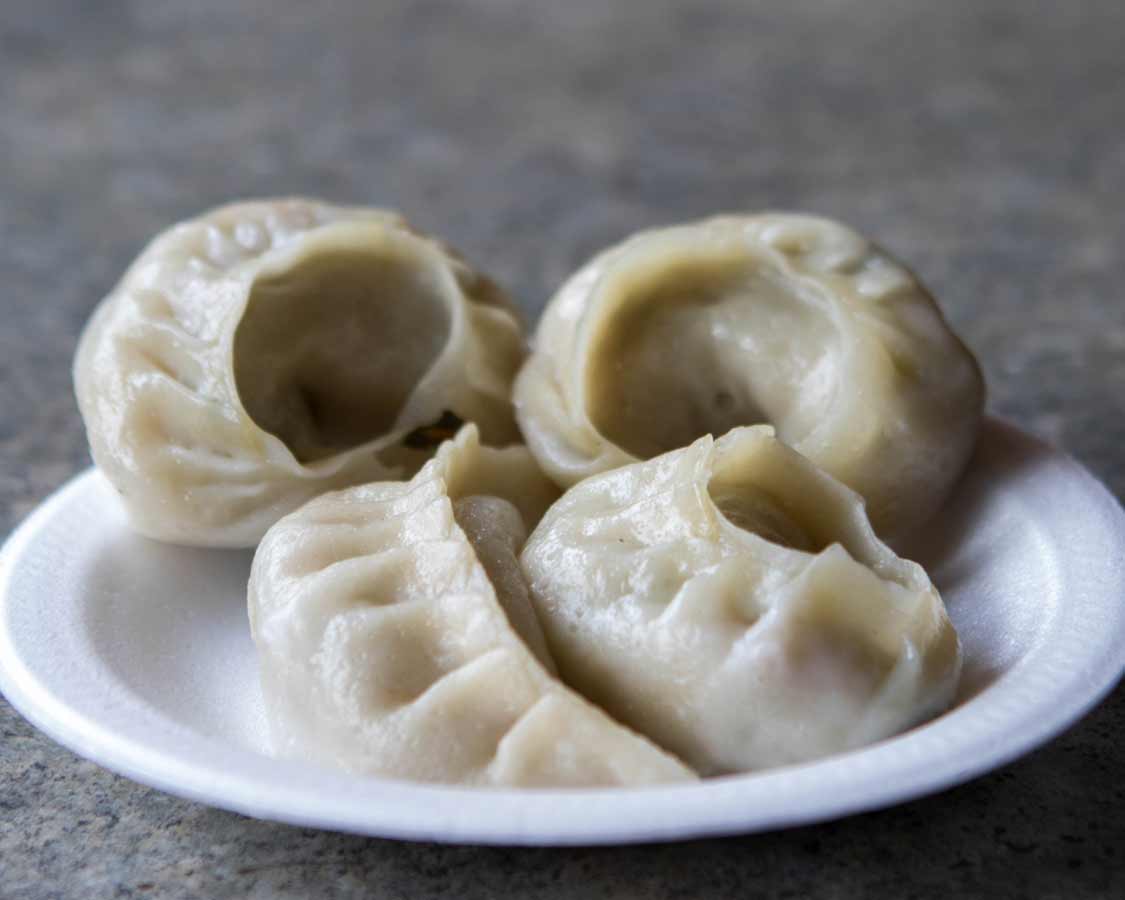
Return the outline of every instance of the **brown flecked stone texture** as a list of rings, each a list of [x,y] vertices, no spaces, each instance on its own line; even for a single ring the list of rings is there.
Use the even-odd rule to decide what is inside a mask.
[[[1065,447],[1125,497],[1125,4],[866,0],[808,3],[459,0],[379,2],[63,2],[40,0],[0,6],[0,525],[5,531],[88,460],[68,374],[76,337],[88,313],[151,234],[171,222],[232,198],[295,192],[394,206],[446,237],[508,284],[533,318],[561,279],[593,251],[637,229],[731,209],[804,208],[840,218],[874,237],[919,271],[986,367],[992,410]],[[1125,695],[1120,689],[1071,731],[1024,760],[942,795],[841,822],[766,835],[649,847],[545,850],[460,848],[364,839],[258,822],[169,797],[117,777],[51,743],[0,701],[0,896],[9,900],[64,897],[691,898],[1125,897]]]

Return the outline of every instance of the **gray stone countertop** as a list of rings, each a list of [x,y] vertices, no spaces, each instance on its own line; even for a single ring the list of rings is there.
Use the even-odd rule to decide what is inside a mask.
[[[566,274],[593,251],[639,228],[727,210],[771,207],[816,210],[855,224],[912,264],[933,289],[988,373],[991,410],[1066,448],[1123,496],[1125,483],[1125,5],[1118,0],[1073,3],[840,1],[807,4],[474,0],[439,2],[39,2],[0,8],[0,526],[9,531],[45,495],[89,462],[68,373],[76,336],[87,315],[148,237],[168,223],[230,198],[293,193],[395,206],[448,238],[517,292],[533,317]],[[1125,696],[1120,689],[1072,730],[1027,758],[942,795],[848,820],[772,834],[658,846],[551,850],[448,847],[358,838],[255,821],[170,797],[108,773],[52,743],[0,701],[0,893],[1,897],[629,897],[1125,897]]]

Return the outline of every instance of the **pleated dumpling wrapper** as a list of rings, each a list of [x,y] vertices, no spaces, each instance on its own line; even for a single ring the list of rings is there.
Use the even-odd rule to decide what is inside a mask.
[[[249,610],[275,752],[360,773],[422,781],[487,786],[551,787],[625,785],[692,780],[695,776],[679,762],[607,716],[557,680],[516,559],[526,535],[525,522],[533,525],[557,493],[522,446],[500,450],[481,446],[474,426],[466,426],[409,482],[374,483],[324,495],[274,525],[257,550],[249,586]]]
[[[982,413],[984,380],[972,355],[946,324],[933,298],[908,271],[854,231],[834,221],[806,215],[769,213],[724,217],[642,232],[595,257],[571,277],[548,304],[515,388],[517,414],[525,439],[547,474],[565,488],[590,475],[686,446],[705,434],[720,435],[739,425],[773,424],[782,439],[866,498],[870,517],[881,535],[899,535],[922,523],[940,506],[970,457]]]
[[[775,438],[769,425],[734,429],[720,439],[702,438],[686,448],[590,478],[569,490],[545,515],[523,549],[521,560],[547,641],[563,679],[593,701],[705,775],[740,772],[816,759],[885,738],[937,714],[950,704],[959,678],[961,647],[938,593],[920,565],[899,558],[874,535],[857,495]]]
[[[462,420],[477,422],[487,444],[519,440],[510,405],[510,385],[526,351],[521,324],[505,295],[440,243],[411,230],[397,213],[374,209],[333,206],[303,198],[248,202],[223,207],[163,232],[146,248],[94,314],[81,340],[74,367],[76,391],[95,462],[121,495],[134,528],[150,537],[190,545],[253,546],[273,522],[323,491],[375,479],[412,476]]]

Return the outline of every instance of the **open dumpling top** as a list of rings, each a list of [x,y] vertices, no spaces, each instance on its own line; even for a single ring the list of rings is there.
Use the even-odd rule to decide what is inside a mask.
[[[567,487],[590,475],[685,446],[704,434],[720,435],[739,425],[773,424],[781,438],[864,496],[875,527],[887,535],[906,531],[928,518],[941,503],[967,461],[976,437],[984,397],[977,363],[945,323],[933,299],[907,270],[846,226],[813,216],[774,213],[750,216],[728,216],[640,233],[595,257],[571,277],[549,304],[537,330],[533,351],[515,384],[517,415],[530,448],[550,476]]]
[[[706,775],[744,771],[819,758],[884,738],[943,710],[953,696],[960,670],[960,645],[938,594],[921,567],[898,557],[873,533],[858,496],[776,439],[768,426],[734,429],[718,440],[704,436],[688,447],[592,477],[571,488],[546,514],[520,555],[539,617],[560,674],[585,695]]]
[[[95,460],[121,493],[135,528],[150,536],[187,544],[252,545],[277,518],[323,491],[372,478],[410,476],[463,421],[476,421],[485,440],[498,445],[518,439],[509,401],[510,384],[524,354],[521,327],[511,305],[499,290],[439,243],[412,230],[393,212],[278,199],[231,205],[167,230],[150,244],[95,313],[82,339],[75,363],[76,388]]]

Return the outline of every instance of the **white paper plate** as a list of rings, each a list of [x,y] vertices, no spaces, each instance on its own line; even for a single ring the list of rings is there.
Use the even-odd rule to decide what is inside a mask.
[[[624,842],[755,831],[837,817],[902,801],[967,780],[1029,751],[1072,723],[1111,688],[1125,667],[1125,514],[1107,491],[1071,459],[998,422],[989,422],[969,473],[942,517],[909,551],[930,568],[963,640],[967,664],[955,709],[925,726],[865,749],[811,764],[675,787],[590,791],[504,791],[445,788],[347,776],[265,756],[264,717],[243,599],[251,553],[195,550],[162,545],[130,535],[111,489],[92,471],[79,476],[43,504],[9,540],[0,557],[0,690],[29,721],[72,750],[130,778],[177,795],[261,818],[387,837],[485,843],[542,844]]]

